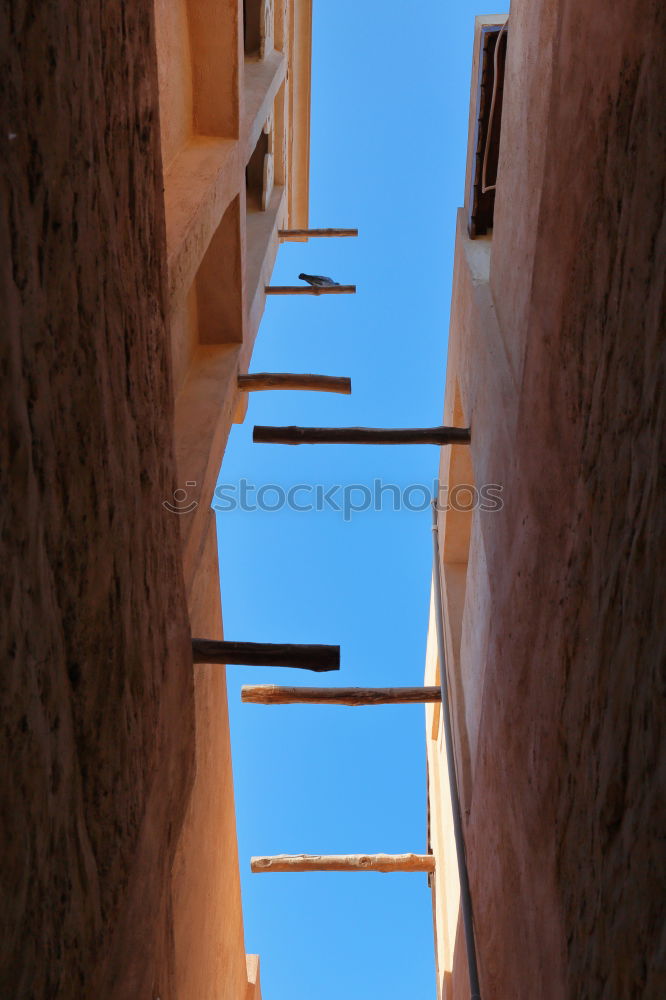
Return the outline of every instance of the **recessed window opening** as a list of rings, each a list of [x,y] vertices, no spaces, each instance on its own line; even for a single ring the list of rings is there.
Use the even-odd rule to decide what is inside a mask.
[[[261,211],[263,206],[262,202],[264,186],[264,168],[266,156],[269,152],[269,136],[263,130],[246,168],[246,202],[248,211]]]
[[[243,25],[244,51],[246,56],[254,56],[259,57],[261,46],[261,21],[263,14],[263,5],[262,0],[243,0]]]
[[[470,237],[484,235],[493,228],[495,197],[495,187],[497,182],[508,27],[493,25],[482,30],[477,90],[477,111],[474,144],[475,157],[472,174],[469,202],[469,216],[468,225]]]

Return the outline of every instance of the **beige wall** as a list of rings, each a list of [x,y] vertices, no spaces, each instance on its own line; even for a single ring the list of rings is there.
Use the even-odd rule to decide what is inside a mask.
[[[277,4],[276,45],[245,67],[240,26],[243,0],[137,0],[121,3],[37,4],[27,17],[20,2],[7,5],[3,118],[10,122],[0,215],[4,324],[2,351],[3,455],[11,472],[3,498],[3,724],[10,739],[2,763],[4,856],[0,996],[183,1000],[261,1000],[257,963],[244,949],[224,667],[191,666],[191,629],[205,636],[222,636],[215,525],[209,504],[232,419],[241,412],[235,375],[247,369],[277,248],[278,223],[307,224],[307,121],[289,110],[294,89],[309,91],[309,63],[292,59],[293,23],[309,23],[310,0]],[[246,219],[245,166],[262,128],[279,117],[282,132],[274,137],[279,179],[258,218]],[[162,505],[190,479],[196,512],[178,517]],[[301,136],[296,165],[286,138],[292,131]],[[286,199],[295,183],[295,196],[302,215],[290,215]],[[299,93],[296,107],[310,106]]]
[[[265,303],[264,286],[268,283],[277,252],[279,227],[307,224],[311,7],[308,0],[295,0],[275,6],[275,46],[267,44],[263,55],[244,56],[241,33],[243,0],[214,3],[192,0],[178,6],[157,1],[156,12],[167,242],[169,303],[173,378],[177,398],[175,438],[182,487],[189,481],[188,500],[199,504],[194,514],[181,518],[187,587],[191,588],[206,531],[205,523],[232,418],[244,412],[244,400],[236,389],[236,374],[247,370]],[[270,147],[278,173],[264,209],[246,204],[245,169],[264,130],[270,130]],[[299,215],[288,207],[291,198],[296,198]],[[284,82],[290,65],[290,83]]]
[[[195,669],[196,778],[174,864],[172,886],[177,997],[205,1000],[245,1000],[247,977],[235,820],[234,798],[225,673],[220,666],[198,665]],[[222,629],[215,521],[215,514],[209,510],[207,539],[189,600],[191,628],[194,634],[222,638]]]
[[[665,290],[657,259],[663,252],[663,160],[655,114],[664,84],[658,5],[557,2],[518,0],[512,5],[494,233],[471,242],[463,209],[458,218],[444,422],[472,425],[471,470],[475,484],[502,483],[504,506],[499,512],[441,516],[447,658],[454,700],[454,736],[473,897],[482,991],[487,997],[660,997],[663,993],[664,946],[658,934],[661,893],[657,886],[658,718],[654,708],[655,672],[662,648],[653,614],[659,558],[649,540],[659,537],[660,514],[654,486],[656,424],[664,428],[659,392],[659,305]],[[469,995],[441,736],[432,706],[426,710],[431,836],[437,860],[434,907],[440,993],[458,999]],[[470,475],[445,448],[440,474],[443,484]],[[426,678],[436,677],[437,655],[431,623]]]
[[[168,168],[177,154],[185,145],[192,133],[192,118],[193,108],[190,47],[187,0],[155,0],[156,41],[159,55],[158,66],[160,105],[160,123],[163,166]]]
[[[188,616],[177,518],[166,514],[161,504],[176,486],[168,344],[165,332],[166,258],[157,111],[158,91],[152,0],[122,4],[63,0],[56,4],[3,6],[3,121],[17,123],[0,172],[0,255],[3,304],[0,383],[4,414],[0,429],[6,481],[1,508],[3,543],[0,701],[5,744],[0,758],[2,810],[2,906],[0,910],[0,997],[15,999],[33,997],[176,1000],[169,881],[176,845],[194,776],[194,698]]]
[[[275,5],[275,25],[252,54],[245,56],[242,33],[243,0],[184,0],[180,4],[155,0],[168,270],[168,309],[175,402],[175,445],[179,487],[187,492],[186,504],[197,504],[191,513],[178,516],[192,635],[223,638],[215,524],[211,502],[232,420],[244,417],[244,399],[236,387],[237,374],[247,370],[265,303],[264,285],[268,285],[278,246],[277,228],[307,224],[307,199],[310,73],[309,58],[310,0],[293,0]],[[195,666],[196,777],[174,863],[171,894],[178,1000],[260,1000],[257,962],[245,958],[225,677],[223,666]],[[254,159],[253,188],[266,191],[264,198],[246,198],[246,168],[259,144],[263,154]],[[273,157],[274,185],[263,158],[267,152]],[[289,197],[300,207],[298,218],[288,207]],[[291,136],[296,134],[300,144],[294,154]]]
[[[453,968],[460,895],[453,835],[450,792],[448,784],[441,713],[438,706],[428,704],[425,709],[426,721],[426,743],[429,802],[429,849],[437,858],[437,868],[431,879],[437,978],[437,998],[447,997],[447,978]],[[426,651],[425,685],[440,684],[440,678],[434,615],[432,592]]]

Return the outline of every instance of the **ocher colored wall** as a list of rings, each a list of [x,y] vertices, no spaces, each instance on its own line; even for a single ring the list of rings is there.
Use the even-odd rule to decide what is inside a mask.
[[[229,730],[225,668],[213,665],[198,665],[194,668],[196,715],[196,777],[175,859],[172,888],[178,1000],[244,1000],[247,981]],[[200,562],[193,591],[189,601],[193,635],[222,637],[218,564],[214,513],[209,510],[207,543]]]
[[[285,52],[266,49],[265,57],[242,58],[242,0],[189,0],[176,6],[156,0],[166,226],[168,279],[168,318],[175,389],[175,446],[180,489],[186,489],[189,513],[175,514],[181,534],[183,569],[193,635],[222,639],[215,519],[210,507],[231,423],[242,413],[236,375],[248,368],[278,245],[277,228],[288,224],[286,187],[294,185],[291,155],[282,132],[269,139],[263,129],[278,114],[293,127],[293,115],[284,106],[295,86],[309,92],[309,68],[290,63],[290,83],[286,82],[293,3],[278,5],[277,20]],[[196,775],[176,856],[171,887],[178,1000],[244,1000],[260,992],[248,979],[244,944],[224,666],[198,666],[194,668]],[[259,142],[257,176],[263,181],[264,155],[271,147],[282,173],[261,211],[262,199],[247,206],[246,166]],[[307,124],[299,120],[295,131],[301,136],[297,183],[307,191]],[[308,37],[299,39],[300,61]]]
[[[298,116],[281,107],[281,121],[300,135],[295,169],[281,132],[276,156],[282,173],[261,216],[245,226],[245,166],[279,95],[284,106],[293,3],[278,8],[277,25],[284,50],[242,65],[242,0],[190,0],[73,4],[10,4],[0,21],[3,50],[3,206],[0,222],[7,338],[2,355],[4,466],[11,471],[2,506],[5,551],[2,716],[10,747],[3,761],[4,863],[0,991],[3,997],[63,997],[259,1000],[258,967],[245,962],[224,667],[192,667],[190,633],[222,637],[215,526],[210,501],[233,416],[241,412],[235,376],[249,364],[277,246],[277,226],[288,222],[287,187],[298,185],[296,225],[307,225],[307,201],[310,2],[299,0],[299,60],[290,60],[290,91],[300,88]],[[195,510],[188,516],[164,509],[184,487]]]
[[[169,359],[164,310],[166,262],[157,119],[157,84],[151,2],[7,4],[0,19],[3,54],[0,244],[2,263],[2,465],[7,473],[2,493],[2,723],[6,741],[0,762],[3,822],[0,995],[9,998],[151,998],[174,1000],[172,931],[168,903],[169,875],[193,773],[193,684],[178,524],[160,505],[175,489]]]
[[[163,166],[167,169],[192,135],[193,98],[190,32],[188,13],[188,0],[154,0],[157,50],[160,54],[158,65],[159,74],[160,118]]]
[[[463,796],[483,994],[489,997],[659,998],[664,995],[666,960],[661,929],[665,870],[659,837],[664,761],[659,669],[665,645],[658,623],[663,606],[663,518],[657,488],[664,415],[660,386],[664,377],[663,328],[664,274],[663,41],[666,18],[660,3],[518,2],[512,5],[497,202],[489,274],[459,219],[445,420],[452,414],[455,378],[459,380],[465,421],[471,423],[475,483],[502,483],[504,510],[473,517],[460,657],[464,705],[455,715],[471,759]],[[459,935],[451,985],[455,998],[468,995],[464,949]]]

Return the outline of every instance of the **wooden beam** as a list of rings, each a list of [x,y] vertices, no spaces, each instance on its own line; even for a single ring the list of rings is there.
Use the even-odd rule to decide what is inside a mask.
[[[317,229],[306,229],[278,230],[278,237],[283,240],[296,239],[301,239],[304,237],[358,237],[358,229],[322,228]]]
[[[244,391],[285,390],[301,390],[329,392],[343,394],[351,394],[351,379],[346,377],[309,374],[266,373],[238,375],[237,380],[238,388]]]
[[[435,869],[435,855],[401,854],[397,855],[381,854],[333,855],[302,855],[282,855],[251,858],[251,872],[256,873],[266,872],[343,871],[409,872],[423,872],[432,873]]]
[[[253,442],[258,443],[274,443],[294,445],[306,443],[344,443],[386,445],[409,444],[428,444],[441,445],[470,443],[470,429],[444,426],[424,428],[394,429],[353,427],[341,428],[309,428],[294,426],[281,427],[256,425],[253,431]]]
[[[325,672],[340,669],[340,647],[335,645],[285,644],[233,642],[193,638],[192,643],[193,663],[222,664],[237,664],[259,666],[291,667],[320,672]]]
[[[441,688],[437,686],[370,688],[354,687],[297,687],[263,684],[261,685],[243,685],[241,689],[241,700],[246,703],[271,705],[294,704],[318,704],[356,706],[395,704],[433,703],[441,702]]]
[[[344,294],[356,294],[356,285],[341,285],[321,286],[300,285],[298,286],[265,286],[265,295],[322,295],[331,294],[335,295]]]

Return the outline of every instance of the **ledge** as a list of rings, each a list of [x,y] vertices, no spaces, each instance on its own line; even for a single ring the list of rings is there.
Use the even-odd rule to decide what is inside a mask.
[[[244,69],[244,83],[243,96],[244,100],[242,138],[244,153],[244,162],[247,163],[255,147],[264,124],[272,110],[276,95],[286,75],[287,62],[283,53],[273,51],[262,60],[252,58],[246,59]]]
[[[263,295],[264,285],[268,283],[279,243],[277,239],[278,220],[286,202],[285,189],[281,186],[275,186],[271,195],[270,201],[265,211],[247,211],[246,216],[246,280],[250,313],[258,290]]]
[[[246,317],[241,365],[249,366],[253,346],[265,306],[266,296],[264,288],[270,281],[279,246],[277,230],[286,218],[286,190],[282,187],[275,187],[268,207],[265,212],[249,213],[246,217]]]
[[[246,959],[247,981],[246,992],[244,1000],[261,1000],[260,971],[260,960],[258,955],[253,955],[247,954]]]

